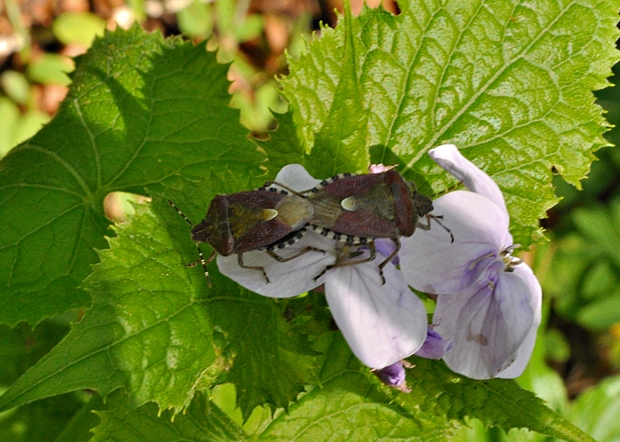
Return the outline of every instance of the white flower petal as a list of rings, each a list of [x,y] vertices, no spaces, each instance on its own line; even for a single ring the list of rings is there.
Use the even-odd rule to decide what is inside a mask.
[[[260,270],[243,268],[238,265],[238,258],[236,254],[226,257],[218,255],[217,260],[218,267],[221,273],[248,289],[264,296],[279,298],[293,297],[321,285],[324,281],[324,276],[315,280],[314,278],[322,272],[326,267],[335,263],[335,242],[310,231],[305,233],[304,237],[293,245],[274,252],[278,255],[285,258],[294,255],[309,246],[325,250],[325,254],[318,251],[310,251],[288,262],[279,262],[264,251],[251,251],[243,254],[244,266],[263,266],[270,280],[267,284],[263,274]]]
[[[520,276],[507,272],[490,269],[486,276],[491,281],[490,276],[495,273],[494,281],[495,287],[490,284],[469,295],[439,295],[433,319],[436,329],[444,339],[454,340],[454,346],[443,359],[453,371],[475,379],[491,379],[515,362],[517,353],[531,329],[534,319],[534,313],[530,304],[530,289]]]
[[[442,223],[453,232],[454,242],[443,228],[431,220],[431,229],[427,231],[418,228],[411,237],[401,239],[402,246],[399,256],[401,269],[408,284],[418,290],[435,294],[455,294],[470,287],[480,276],[489,263],[495,259],[503,246],[502,241],[508,230],[509,217],[497,208],[495,204],[487,198],[472,192],[464,191],[455,191],[442,196],[433,202],[435,209],[432,214],[443,216]]]
[[[537,331],[541,321],[542,291],[540,284],[530,268],[524,263],[514,267],[514,275],[520,277],[526,284],[529,288],[530,299],[529,303],[533,310],[534,314],[534,319],[529,331],[523,343],[516,354],[515,362],[497,376],[501,378],[515,378],[521,375],[525,369],[530,359],[536,340]]]
[[[282,168],[277,175],[275,179],[276,182],[283,184],[298,192],[309,190],[313,188],[320,183],[320,180],[313,178],[301,164],[291,164]]]
[[[507,214],[507,210],[502,192],[492,178],[463,156],[455,145],[450,144],[446,144],[430,150],[429,155],[438,165],[453,175],[467,187],[471,191],[484,196],[490,199],[502,210]]]
[[[361,362],[372,368],[383,368],[413,354],[424,342],[427,332],[427,318],[425,308],[419,298],[410,291],[399,272],[393,265],[389,264],[384,268],[385,285],[381,284],[378,266],[384,258],[379,256],[373,262],[338,268],[328,271],[325,281],[325,289],[327,301],[331,309],[334,319],[352,350]]]

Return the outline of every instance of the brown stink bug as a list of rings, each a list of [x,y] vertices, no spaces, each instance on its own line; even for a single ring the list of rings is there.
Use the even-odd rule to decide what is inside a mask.
[[[205,260],[199,247],[200,260],[189,265],[202,264],[210,286],[209,276],[206,265],[213,260],[217,253],[226,256],[237,254],[239,267],[261,270],[267,282],[270,280],[262,266],[246,266],[243,261],[243,253],[254,250],[264,250],[275,259],[281,262],[289,261],[309,251],[318,249],[308,247],[291,257],[282,258],[273,251],[294,243],[303,236],[304,228],[314,213],[313,205],[303,196],[275,188],[255,190],[216,196],[211,202],[205,218],[191,229],[191,237],[197,243],[208,243],[214,248],[213,253]],[[191,221],[170,201],[168,202],[192,225]]]
[[[369,245],[370,256],[362,260],[345,262],[331,267],[351,265],[374,260],[376,256],[374,240],[380,238],[392,239],[397,248],[378,266],[382,276],[382,269],[398,252],[400,248],[399,236],[410,237],[418,226],[425,230],[430,229],[430,218],[438,218],[429,214],[433,209],[432,200],[418,193],[414,183],[408,183],[397,171],[389,170],[387,172],[363,175],[342,174],[323,181],[308,192],[308,199],[313,205],[313,215],[308,224],[322,235],[344,242],[349,245]],[[427,224],[419,222],[422,217],[427,217]]]

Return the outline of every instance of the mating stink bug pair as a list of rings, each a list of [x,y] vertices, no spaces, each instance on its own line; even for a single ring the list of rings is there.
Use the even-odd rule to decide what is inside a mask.
[[[376,256],[374,240],[380,238],[389,238],[397,245],[395,251],[380,264],[379,269],[382,276],[382,269],[396,254],[400,247],[399,236],[411,236],[417,227],[429,230],[430,224],[420,224],[419,219],[426,216],[428,221],[433,208],[431,200],[418,193],[414,185],[406,182],[398,172],[391,170],[383,173],[360,175],[342,174],[323,181],[314,188],[299,193],[277,182],[268,182],[262,189],[226,195],[218,195],[211,203],[205,219],[191,230],[193,241],[209,243],[215,250],[206,261],[199,250],[202,264],[208,279],[207,263],[213,260],[216,253],[226,256],[236,253],[240,267],[262,271],[268,283],[269,279],[263,267],[257,266],[246,266],[243,261],[243,253],[253,250],[265,250],[275,259],[281,262],[290,261],[311,250],[325,252],[316,248],[308,247],[288,258],[281,257],[272,251],[292,244],[303,235],[306,227],[311,227],[322,235],[344,243],[350,246],[367,244],[370,250],[370,257],[354,261],[343,261],[326,268],[316,279],[331,268],[352,265],[373,260]],[[171,203],[182,216],[191,224],[178,208]]]

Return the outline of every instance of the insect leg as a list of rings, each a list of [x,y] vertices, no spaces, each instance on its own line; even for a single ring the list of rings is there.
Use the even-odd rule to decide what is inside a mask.
[[[369,257],[353,261],[349,261],[343,262],[343,258],[344,259],[350,258],[358,256],[364,252],[357,251],[349,253],[342,255],[336,263],[332,265],[326,266],[321,273],[314,277],[315,281],[322,276],[329,270],[335,268],[350,266],[372,261],[376,258],[376,250],[374,240],[368,241],[368,244],[370,253]],[[379,270],[382,280],[382,284],[386,283],[383,275],[382,268],[380,266]]]
[[[310,251],[314,251],[321,252],[324,254],[326,253],[325,250],[314,247],[308,246],[291,256],[285,258],[278,255],[272,250],[266,250],[268,254],[279,262],[287,262],[297,258]]]
[[[207,267],[207,264],[211,263],[216,256],[218,252],[213,251],[209,257],[205,261],[202,251],[197,242],[196,244],[197,249],[200,258],[192,263],[185,264],[186,267],[195,267],[199,263],[203,264],[202,265],[207,282],[209,288],[213,287],[212,286]]]
[[[247,266],[244,264],[243,257],[243,252],[237,254],[238,258],[238,265],[243,268],[256,270],[261,271],[267,283],[271,282],[270,281],[264,267],[260,266]]]
[[[383,268],[396,256],[399,251],[401,247],[400,239],[396,238],[391,238],[391,239],[394,243],[396,246],[396,248],[379,266],[380,271],[383,282],[384,285],[385,283],[385,279],[383,275]]]
[[[295,195],[306,198],[305,194],[309,193],[312,189],[305,190],[300,192],[296,191],[289,187],[283,184],[276,181],[269,181],[265,182],[261,189],[267,190],[270,186],[277,186]]]

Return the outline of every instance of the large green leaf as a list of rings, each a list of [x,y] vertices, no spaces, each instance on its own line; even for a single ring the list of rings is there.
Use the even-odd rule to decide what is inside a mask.
[[[616,376],[605,380],[595,387],[584,392],[578,397],[568,415],[577,426],[588,432],[600,442],[606,442],[617,441],[620,437],[620,423],[617,418],[620,412],[620,377]]]
[[[217,328],[225,331],[225,336],[229,344],[226,351],[236,355],[226,379],[234,383],[237,391],[237,404],[241,409],[244,420],[248,418],[255,407],[261,405],[268,405],[272,408],[286,408],[304,389],[304,385],[316,382],[314,355],[305,339],[305,335],[295,328],[295,322],[288,323],[284,320],[282,312],[272,301],[240,288],[235,291],[231,290],[226,297],[214,299],[212,304],[213,320]]]
[[[524,428],[568,441],[594,441],[589,436],[547,406],[531,392],[521,389],[514,380],[495,379],[484,381],[473,380],[456,374],[450,371],[443,362],[414,358],[416,366],[408,373],[412,393],[398,395],[407,409],[421,408],[433,415],[443,415],[448,419],[455,419],[464,422],[466,418],[476,418],[482,421],[487,427],[492,426],[499,427],[507,431],[513,428]]]
[[[0,440],[20,442],[37,441],[53,441],[62,430],[82,404],[78,394],[69,394],[51,398],[27,405],[18,409],[8,411],[0,415]],[[23,323],[11,330],[7,325],[0,326],[0,387],[4,391],[54,346],[67,332],[69,327],[65,324],[43,321],[34,330]]]
[[[0,163],[0,254],[0,322],[15,324],[21,321],[36,323],[48,316],[89,303],[89,296],[77,287],[90,272],[89,265],[99,260],[93,248],[106,248],[105,235],[110,235],[109,224],[103,213],[103,199],[109,192],[122,190],[143,194],[174,178],[194,179],[209,176],[215,169],[251,177],[261,174],[259,166],[264,157],[246,137],[247,131],[238,124],[238,112],[228,108],[226,67],[216,63],[214,54],[207,53],[203,45],[197,46],[174,39],[163,40],[158,33],[147,35],[137,27],[127,32],[118,31],[96,40],[91,50],[78,59],[69,94],[55,118],[33,138],[12,150]]]
[[[305,395],[285,413],[281,414],[271,422],[258,439],[268,441],[280,441],[284,440],[307,441],[325,440],[336,441],[386,441],[399,440],[422,441],[445,440],[453,427],[441,414],[435,415],[426,412],[423,407],[408,408],[403,406],[400,400],[394,401],[394,390],[383,388],[365,368],[352,355],[342,336],[335,336],[326,349],[325,360],[320,372],[321,384]]]
[[[84,388],[97,390],[104,396],[122,386],[126,387],[134,407],[153,400],[163,408],[180,409],[188,405],[197,389],[212,386],[225,369],[237,388],[239,404],[246,419],[256,406],[266,404],[274,408],[285,407],[313,380],[314,353],[305,341],[305,334],[295,332],[295,321],[287,322],[273,300],[249,293],[223,277],[214,274],[213,287],[208,289],[201,270],[185,268],[186,257],[197,254],[187,235],[188,227],[169,205],[158,199],[157,214],[148,206],[138,206],[136,216],[116,229],[118,236],[110,240],[111,248],[100,252],[102,259],[84,285],[94,297],[94,305],[63,341],[22,377],[0,399],[0,407],[7,409],[46,397]],[[186,248],[177,249],[178,234],[184,234]]]
[[[416,365],[408,371],[408,383],[412,391],[408,393],[401,393],[394,389],[380,388],[378,381],[368,379],[368,369],[361,368],[359,363],[351,354],[341,336],[336,335],[332,341],[326,343],[324,363],[320,371],[321,386],[302,398],[286,415],[281,415],[270,424],[260,439],[281,440],[286,433],[296,440],[316,440],[317,434],[327,434],[331,440],[346,440],[347,434],[353,434],[360,440],[376,440],[369,434],[377,434],[377,438],[401,437],[410,440],[445,439],[451,420],[467,423],[470,418],[480,419],[487,427],[499,427],[507,431],[513,428],[525,428],[568,441],[593,441],[590,437],[548,407],[532,393],[522,389],[514,381],[497,379],[486,381],[477,381],[452,373],[443,362],[417,358],[411,359]]]
[[[357,121],[368,115],[368,137],[356,147],[362,151],[376,145],[371,151],[372,162],[396,163],[412,168],[418,182],[426,180],[436,194],[454,187],[455,181],[425,156],[429,149],[443,143],[455,143],[464,153],[493,177],[503,190],[515,225],[516,240],[529,244],[529,235],[538,228],[538,221],[557,200],[550,185],[553,166],[571,183],[578,185],[589,169],[593,151],[607,143],[601,136],[606,126],[599,107],[593,104],[592,90],[606,87],[611,65],[619,58],[613,44],[618,35],[616,2],[567,1],[530,3],[516,0],[427,2],[411,0],[398,2],[402,13],[396,16],[384,11],[364,9],[359,17],[336,28],[323,30],[320,38],[312,42],[307,53],[298,60],[290,60],[290,75],[282,80],[284,94],[291,105],[299,137],[307,150],[312,150],[325,127],[331,125],[332,110],[342,105],[337,95],[347,81],[359,89],[364,106],[348,106],[348,120]],[[357,78],[352,80],[342,57],[351,51],[355,53]],[[348,39],[346,28],[352,29],[354,39]]]
[[[200,278],[201,274],[193,275],[182,265],[182,259],[164,225],[147,206],[139,206],[133,220],[117,229],[118,237],[111,240],[111,248],[100,252],[102,259],[85,285],[94,296],[94,305],[63,341],[59,344],[0,397],[0,407],[7,409],[45,397],[85,388],[97,390],[104,396],[122,386],[126,387],[135,406],[154,400],[164,408],[180,409],[189,404],[196,388],[210,375],[207,371],[216,361],[212,333],[212,327],[198,289],[201,285],[191,282],[191,277]]]
[[[107,410],[99,412],[102,422],[95,430],[94,442],[112,441],[123,442],[145,442],[206,441],[220,442],[229,441],[241,441],[246,440],[246,436],[238,426],[202,394],[197,394],[186,412],[171,419],[173,414],[168,411],[160,413],[156,406],[151,404],[132,410],[120,401],[112,406],[107,406]]]

